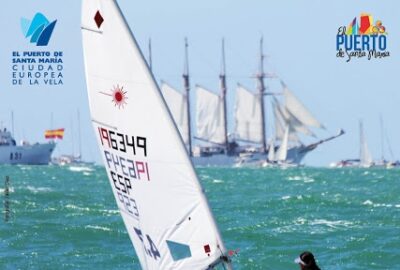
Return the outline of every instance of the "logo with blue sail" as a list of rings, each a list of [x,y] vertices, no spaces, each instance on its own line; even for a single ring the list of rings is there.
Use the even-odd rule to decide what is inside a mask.
[[[32,20],[27,19],[25,18],[21,18],[21,26],[22,32],[26,38],[30,38],[30,43],[34,43],[37,46],[47,46],[52,34],[57,21],[58,20],[51,22],[41,13],[39,12],[35,14]]]

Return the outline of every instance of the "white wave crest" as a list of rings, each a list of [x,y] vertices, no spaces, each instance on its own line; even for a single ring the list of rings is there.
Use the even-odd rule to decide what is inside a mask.
[[[33,193],[40,193],[51,192],[52,190],[51,188],[45,187],[34,187],[29,185],[25,187],[27,188],[25,189],[27,189]]]
[[[86,229],[102,230],[103,231],[111,231],[111,229],[107,227],[105,227],[94,225],[86,225],[85,228]]]
[[[79,166],[71,166],[68,168],[70,171],[77,172],[92,172],[93,170],[93,169],[89,167]]]

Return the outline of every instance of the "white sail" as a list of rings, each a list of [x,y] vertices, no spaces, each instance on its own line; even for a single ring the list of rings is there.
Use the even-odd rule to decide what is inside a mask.
[[[288,126],[286,126],[285,130],[284,137],[278,150],[276,155],[276,159],[279,161],[285,161],[287,157],[288,143],[289,133],[290,127]]]
[[[181,136],[185,144],[187,145],[189,141],[188,136],[189,132],[188,131],[188,122],[187,107],[186,96],[168,84],[162,81],[161,86],[161,91],[170,111],[177,126]]]
[[[223,103],[222,98],[218,95],[200,86],[196,86],[196,114],[197,136],[199,138],[207,141],[221,144],[225,144],[224,125],[224,118]]]
[[[275,149],[274,140],[271,140],[270,144],[269,145],[268,156],[268,160],[270,161],[274,161],[275,159]]]
[[[309,111],[301,102],[301,101],[295,97],[293,93],[289,90],[285,84],[281,81],[281,82],[283,89],[283,93],[285,101],[285,105],[286,109],[298,119],[303,125],[310,126],[318,128],[324,128],[324,127]]]
[[[316,137],[314,133],[305,125],[300,122],[295,116],[284,107],[282,107],[278,105],[278,109],[281,113],[283,118],[284,118],[286,123],[291,126],[293,132],[297,132],[302,133],[306,135]]]
[[[363,126],[363,124],[361,120],[359,124],[360,126],[360,165],[364,167],[368,167],[372,165],[373,161],[371,154],[368,147],[367,142],[365,138]]]
[[[220,261],[226,251],[204,194],[180,136],[156,83],[131,32],[115,0],[84,0],[82,7],[82,31],[86,77],[92,122],[112,189],[120,212],[143,269],[207,269],[209,265]],[[230,270],[230,263],[225,264]]]
[[[235,122],[235,133],[236,139],[253,142],[260,143],[262,142],[262,129],[261,106],[259,96],[251,92],[240,85],[238,85],[236,92]]]
[[[290,125],[290,123],[289,119],[285,119],[280,106],[277,100],[273,100],[272,105],[273,105],[273,109],[275,128],[275,136],[276,140],[278,140],[282,141],[284,138],[285,130],[284,126],[289,125]],[[289,136],[288,140],[292,142],[299,142],[300,140],[296,133],[291,129],[290,128]]]

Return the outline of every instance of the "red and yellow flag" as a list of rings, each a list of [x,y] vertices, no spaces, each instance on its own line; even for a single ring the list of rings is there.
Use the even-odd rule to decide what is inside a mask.
[[[64,128],[60,128],[62,129],[48,130],[46,130],[45,133],[45,138],[48,139],[53,139],[57,138],[59,139],[63,139],[64,133]]]

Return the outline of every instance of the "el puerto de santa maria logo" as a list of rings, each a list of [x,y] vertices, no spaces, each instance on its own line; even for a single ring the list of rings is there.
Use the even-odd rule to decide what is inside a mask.
[[[382,20],[373,20],[373,15],[362,12],[358,19],[356,16],[347,26],[339,26],[336,37],[336,57],[346,59],[346,63],[357,58],[365,58],[369,60],[376,59],[380,59],[391,56],[388,47],[388,32]]]
[[[35,14],[32,20],[27,19],[25,18],[21,18],[21,30],[25,37],[30,39],[30,43],[34,43],[38,46],[47,46],[50,39],[53,31],[55,27],[57,20],[51,22],[41,13],[39,12]]]
[[[50,86],[54,86],[63,85],[64,76],[63,75],[63,57],[64,55],[62,50],[46,50],[50,42],[55,30],[58,19],[50,20],[41,12],[37,12],[31,19],[23,18],[25,17],[20,18],[21,40],[29,49],[25,50],[16,50],[12,51],[11,76],[12,85],[37,86],[41,86],[45,85]],[[50,45],[54,48],[54,43]]]

